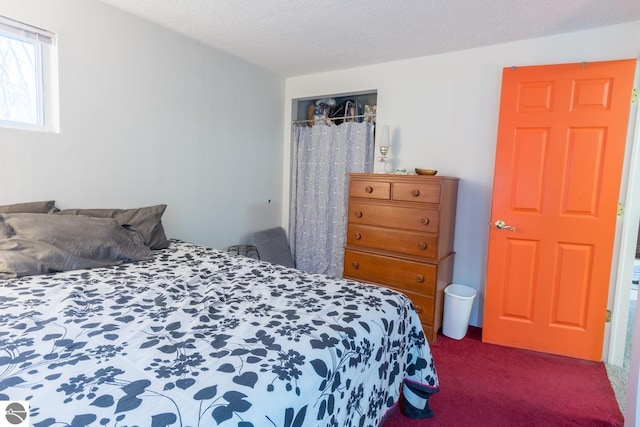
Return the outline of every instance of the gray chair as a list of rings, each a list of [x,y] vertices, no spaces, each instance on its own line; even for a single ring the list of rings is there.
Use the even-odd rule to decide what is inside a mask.
[[[287,238],[285,231],[282,227],[276,227],[253,233],[248,236],[248,244],[253,245],[257,248],[258,253],[261,260],[288,267],[295,268],[295,264]]]

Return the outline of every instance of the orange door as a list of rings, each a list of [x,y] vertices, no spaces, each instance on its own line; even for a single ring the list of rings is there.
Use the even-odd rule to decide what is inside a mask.
[[[494,179],[482,341],[597,361],[601,360],[618,199],[636,60],[508,68],[504,68]]]

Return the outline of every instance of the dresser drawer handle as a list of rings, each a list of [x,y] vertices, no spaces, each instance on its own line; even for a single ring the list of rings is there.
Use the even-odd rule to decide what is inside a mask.
[[[372,193],[373,191],[373,187],[369,186],[368,185],[365,189],[365,192],[368,193]]]
[[[362,237],[360,233],[356,232],[355,234],[354,232],[354,237],[356,240],[360,240]]]
[[[358,269],[359,268],[359,264],[358,262],[354,262],[353,261],[352,266],[354,269]]]
[[[421,219],[421,223],[424,225],[428,225],[430,223],[430,219],[426,217],[424,217]]]
[[[423,250],[427,249],[427,245],[428,246],[426,242],[421,242],[419,243],[419,247],[422,251]]]
[[[411,191],[411,195],[414,197],[418,197],[420,195],[420,191],[418,189],[414,189]]]
[[[422,275],[417,275],[416,277],[416,281],[420,283],[424,282],[424,276]]]
[[[421,313],[423,309],[421,306],[415,305],[414,306],[416,313]]]
[[[357,211],[356,210],[355,215],[357,218],[361,218],[363,215],[362,211]]]

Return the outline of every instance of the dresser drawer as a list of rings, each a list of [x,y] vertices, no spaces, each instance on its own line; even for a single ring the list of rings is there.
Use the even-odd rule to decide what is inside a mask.
[[[356,197],[383,200],[390,200],[391,196],[391,184],[389,181],[361,180],[351,180],[349,188],[349,197]]]
[[[430,325],[427,325],[423,324],[423,329],[429,343],[432,343],[436,341],[437,337],[437,332],[434,332],[434,326]]]
[[[426,295],[435,295],[436,287],[437,265],[416,262],[360,252],[347,249],[345,253],[344,266],[344,276],[367,282],[373,282],[389,286],[402,291],[406,290],[420,293]]]
[[[348,222],[353,223],[405,229],[425,232],[438,233],[439,213],[437,209],[429,209],[408,207],[404,207],[362,202],[351,202],[349,205]]]
[[[417,232],[354,224],[348,224],[347,231],[347,245],[382,250],[431,259],[437,258],[438,240],[437,236]]]
[[[440,203],[441,186],[440,183],[418,182],[394,182],[392,192],[392,200],[403,201],[409,201],[427,203]]]
[[[435,299],[432,297],[414,293],[412,292],[400,291],[410,298],[413,304],[422,324],[430,325],[433,326],[434,322]]]

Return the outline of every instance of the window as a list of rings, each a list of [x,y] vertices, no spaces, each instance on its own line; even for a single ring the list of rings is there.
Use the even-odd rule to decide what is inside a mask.
[[[56,40],[55,34],[5,17],[0,16],[0,127],[57,132],[59,127],[58,112],[57,64]]]

